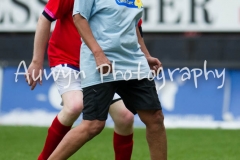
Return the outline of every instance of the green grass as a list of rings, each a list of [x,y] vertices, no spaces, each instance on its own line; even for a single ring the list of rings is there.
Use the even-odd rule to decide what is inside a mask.
[[[240,130],[223,130],[187,129],[167,129],[168,145],[168,160],[240,160]],[[26,127],[0,126],[0,160],[36,160],[38,155],[42,148],[47,132],[47,128],[41,127]],[[112,135],[113,129],[106,128],[101,134],[89,142],[68,160],[114,160],[114,154],[112,146]],[[132,160],[150,160],[149,156],[148,147],[145,138],[145,129],[134,129],[134,146]]]

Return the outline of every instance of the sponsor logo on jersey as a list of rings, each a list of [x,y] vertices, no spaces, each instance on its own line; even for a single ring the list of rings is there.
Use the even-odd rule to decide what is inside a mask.
[[[116,0],[116,2],[118,5],[122,5],[130,8],[142,8],[143,7],[142,0]]]

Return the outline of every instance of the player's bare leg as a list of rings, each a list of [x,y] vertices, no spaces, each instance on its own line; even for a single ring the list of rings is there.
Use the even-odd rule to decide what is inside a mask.
[[[83,107],[83,95],[82,91],[71,91],[67,92],[62,95],[63,103],[63,108],[58,115],[58,118],[61,123],[66,126],[72,126],[73,124],[79,116],[82,111]]]
[[[119,100],[111,105],[109,110],[109,114],[110,114],[113,120],[115,125],[114,126],[114,131],[119,134],[122,135],[129,135],[133,133],[133,128],[134,116],[125,106],[122,100]]]
[[[68,91],[62,95],[63,103],[63,108],[54,120],[52,124],[48,129],[48,133],[44,147],[41,153],[38,158],[38,160],[46,160],[51,154],[60,142],[65,135],[71,128],[71,127],[75,121],[79,116],[83,108],[83,104],[82,99],[83,95],[81,91]]]
[[[143,122],[146,126],[146,136],[150,151],[151,160],[167,160],[167,142],[166,133],[164,125],[164,117],[161,110],[140,110],[136,111],[138,112],[139,116]]]
[[[114,135],[113,142],[115,153],[115,160],[129,160],[131,159],[133,144],[133,128],[134,116],[125,106],[122,100],[119,100],[111,105],[109,111],[110,114],[114,122]]]
[[[54,151],[48,159],[49,160],[65,160],[69,158],[72,155],[79,149],[88,141],[94,137],[101,132],[105,125],[105,121],[94,120],[90,121],[88,120],[84,120],[76,127],[75,127],[66,134],[63,140],[62,140]]]

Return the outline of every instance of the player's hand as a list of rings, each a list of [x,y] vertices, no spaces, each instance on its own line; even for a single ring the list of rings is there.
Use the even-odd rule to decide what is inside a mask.
[[[162,66],[162,64],[157,58],[149,56],[150,57],[146,57],[147,60],[149,65],[150,69],[155,71],[156,75],[157,73],[157,72]]]
[[[113,72],[112,71],[112,65],[111,63],[103,52],[99,52],[101,53],[95,54],[95,59],[96,63],[99,73],[104,74]]]
[[[30,87],[31,85],[31,90],[33,90],[36,86],[38,82],[41,86],[42,84],[42,79],[43,69],[43,65],[40,63],[31,62],[30,66],[28,68],[28,75],[25,75],[26,82],[27,82]]]

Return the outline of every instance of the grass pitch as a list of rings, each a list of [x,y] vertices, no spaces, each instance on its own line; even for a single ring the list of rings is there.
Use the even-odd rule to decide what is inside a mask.
[[[217,130],[195,129],[167,129],[168,147],[168,160],[240,160],[240,130],[223,130],[219,129]],[[47,132],[47,127],[7,126],[0,126],[0,160],[36,160],[38,155],[42,148]],[[105,128],[101,134],[89,142],[68,160],[114,160],[114,154],[112,146],[112,141],[113,129],[109,128]],[[145,136],[145,129],[134,129],[134,144],[132,160],[150,160],[148,148]]]

